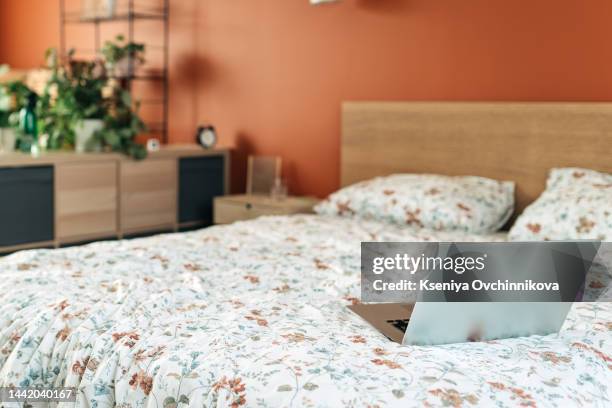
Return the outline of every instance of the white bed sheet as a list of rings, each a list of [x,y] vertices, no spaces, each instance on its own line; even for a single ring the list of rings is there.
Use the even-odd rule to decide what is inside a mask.
[[[26,251],[0,260],[0,386],[73,386],[78,388],[78,406],[166,407],[185,406],[516,406],[610,406],[612,377],[612,308],[607,304],[582,304],[575,306],[561,334],[433,347],[403,347],[391,342],[344,307],[359,298],[360,240],[501,240],[503,235],[480,237],[457,233],[438,233],[398,228],[372,222],[304,215],[288,217],[266,217],[258,220],[185,233],[128,241],[99,243],[70,249]]]

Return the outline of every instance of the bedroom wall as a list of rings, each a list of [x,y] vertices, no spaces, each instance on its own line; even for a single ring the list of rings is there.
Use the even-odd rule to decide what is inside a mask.
[[[243,185],[243,158],[248,153],[283,155],[291,189],[298,193],[324,195],[337,188],[339,181],[340,101],[357,99],[416,100],[612,100],[612,48],[607,40],[612,37],[612,3],[608,0],[520,0],[501,2],[486,0],[343,0],[339,3],[314,7],[305,0],[172,0],[171,137],[172,142],[190,142],[196,124],[209,121],[217,126],[223,144],[237,146],[234,187],[239,190]],[[57,12],[55,0],[0,0],[0,59],[19,67],[28,67],[38,64],[43,50],[57,40]],[[35,24],[26,24],[31,15]]]

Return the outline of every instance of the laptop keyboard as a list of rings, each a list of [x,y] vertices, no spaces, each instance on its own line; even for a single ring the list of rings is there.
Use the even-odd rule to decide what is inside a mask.
[[[397,320],[387,320],[387,323],[389,323],[396,328],[405,333],[407,329],[409,321],[409,319],[399,319]]]

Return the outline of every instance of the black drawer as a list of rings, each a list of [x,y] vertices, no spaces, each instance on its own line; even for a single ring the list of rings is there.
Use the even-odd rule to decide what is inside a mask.
[[[41,166],[39,167],[7,168],[0,168],[0,247],[47,241],[52,241],[54,237],[54,179],[53,166]]]
[[[203,225],[211,225],[213,220],[213,198],[224,194],[224,176],[225,168],[224,157],[216,156],[213,157],[182,158],[179,162],[179,200],[178,215],[179,223],[199,223]]]

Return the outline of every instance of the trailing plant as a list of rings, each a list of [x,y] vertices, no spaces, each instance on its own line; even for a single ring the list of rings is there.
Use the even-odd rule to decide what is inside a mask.
[[[99,61],[82,61],[70,60],[68,66],[66,78],[71,84],[75,102],[76,102],[75,111],[80,119],[103,119],[107,110],[108,101],[103,96],[103,90],[106,85],[107,81],[103,64]]]
[[[13,99],[11,95],[7,91],[4,85],[0,85],[0,129],[3,128],[9,127],[9,119],[13,106]]]
[[[144,54],[145,52],[145,45],[141,43],[127,42],[123,35],[119,35],[115,37],[115,41],[106,41],[101,51],[106,63],[106,67],[110,73],[114,71],[118,64],[125,60],[131,60],[133,65],[142,64],[145,62]]]
[[[51,72],[50,78],[38,102],[39,121],[41,125],[41,133],[48,134],[48,147],[51,149],[67,149],[74,146],[74,129],[77,122],[80,118],[80,113],[83,109],[79,106],[76,98],[74,86],[69,77],[67,68],[60,63],[56,50],[52,49],[47,51],[48,67]],[[68,58],[72,58],[72,53],[69,53]]]
[[[31,91],[22,81],[13,81],[4,84],[0,84],[0,127],[8,127],[14,125],[14,120],[11,120],[11,116],[19,111],[27,102],[27,98]]]
[[[131,93],[116,86],[112,88],[112,102],[109,111],[104,120],[105,126],[103,130],[96,132],[93,143],[100,145],[103,149],[126,154],[138,160],[146,158],[147,151],[144,145],[140,144],[135,141],[136,136],[148,130],[138,114],[139,103],[133,108]]]
[[[105,129],[94,136],[94,141],[99,149],[120,152],[138,158],[146,157],[146,149],[135,142],[135,137],[146,129],[136,110],[132,108],[131,96],[129,92],[118,87],[115,80],[109,79],[106,73],[104,61],[79,61],[74,59],[74,53],[70,52],[64,62],[60,61],[56,50],[49,50],[47,54],[48,66],[51,72],[51,76],[39,101],[38,107],[42,133],[48,134],[48,146],[52,149],[70,148],[74,146],[76,125],[81,121],[87,119],[100,119],[104,121]]]

